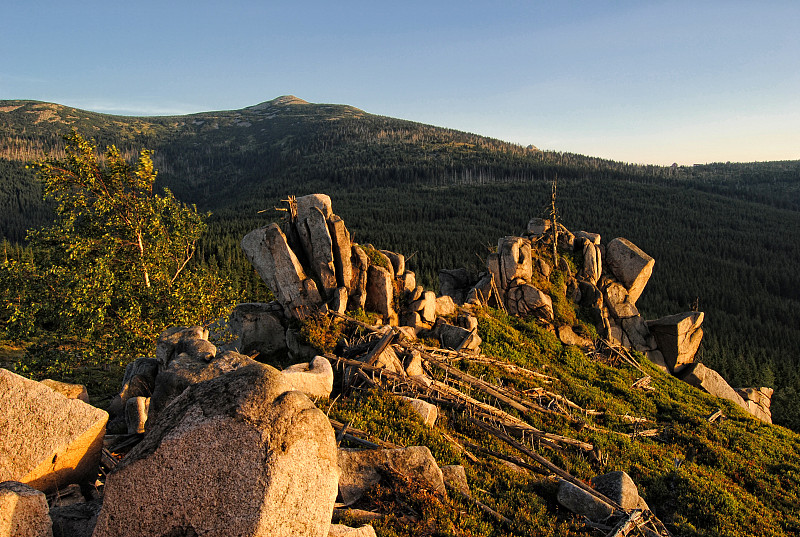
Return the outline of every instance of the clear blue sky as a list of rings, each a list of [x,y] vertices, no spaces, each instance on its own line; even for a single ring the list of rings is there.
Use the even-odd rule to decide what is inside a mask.
[[[424,1],[305,2],[172,0],[92,1],[13,0],[0,9],[0,99],[37,99],[101,112],[134,115],[176,114],[241,108],[290,93],[311,102],[351,104],[368,112],[469,131],[517,143],[638,163],[685,164],[709,162],[800,159],[800,1],[711,0],[671,1]]]

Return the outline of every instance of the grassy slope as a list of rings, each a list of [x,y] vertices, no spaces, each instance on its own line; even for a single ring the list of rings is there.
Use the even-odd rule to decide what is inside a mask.
[[[646,427],[659,429],[658,437],[632,439],[613,433],[577,429],[562,418],[546,415],[527,417],[527,421],[544,431],[574,437],[593,444],[602,452],[601,462],[590,462],[586,456],[569,451],[557,452],[540,447],[535,450],[586,482],[593,476],[618,469],[630,473],[650,507],[676,536],[735,536],[796,535],[800,530],[800,436],[784,428],[768,425],[747,416],[733,404],[708,395],[660,372],[644,358],[641,364],[653,378],[654,392],[629,388],[642,374],[629,366],[618,367],[587,357],[575,347],[563,347],[556,338],[535,324],[489,310],[481,315],[480,328],[484,353],[556,378],[551,384],[538,384],[573,401],[582,407],[652,420]],[[441,432],[514,455],[519,454],[474,428],[459,412],[444,412],[434,430],[426,430],[404,404],[388,396],[373,392],[354,400],[337,401],[330,410],[331,416],[400,445],[428,445],[440,464],[464,464],[475,497],[515,521],[509,529],[459,499],[443,505],[426,496],[409,495],[409,502],[423,512],[423,523],[410,525],[394,519],[377,525],[379,535],[590,535],[582,522],[555,503],[556,482],[528,472],[518,473],[490,457],[480,456],[480,463],[472,464],[442,437]],[[535,387],[536,383],[489,366],[461,363],[462,368],[486,380],[523,390]],[[632,433],[632,425],[616,417],[583,418],[586,422],[613,431]],[[706,418],[720,408],[724,411],[725,419],[709,424]],[[467,511],[459,517],[452,514],[451,509]]]

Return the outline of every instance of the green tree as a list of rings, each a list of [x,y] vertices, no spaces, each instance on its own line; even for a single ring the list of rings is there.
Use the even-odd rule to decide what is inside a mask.
[[[124,361],[139,354],[151,354],[157,335],[170,325],[209,323],[224,313],[236,299],[228,280],[193,261],[196,244],[205,230],[204,215],[176,199],[168,189],[161,194],[153,193],[156,175],[150,151],[142,150],[134,164],[128,162],[116,147],[110,146],[101,158],[93,144],[74,131],[66,136],[66,157],[59,159],[46,159],[36,164],[45,196],[55,202],[56,219],[52,225],[29,233],[33,260],[5,260],[1,276],[5,298],[5,318],[10,335],[29,337],[42,330],[92,361]]]

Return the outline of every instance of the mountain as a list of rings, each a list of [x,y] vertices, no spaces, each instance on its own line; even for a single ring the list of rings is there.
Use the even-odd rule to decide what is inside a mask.
[[[124,117],[93,113],[55,104],[30,101],[0,101],[0,233],[13,243],[24,240],[24,229],[45,223],[49,216],[32,172],[24,167],[26,162],[62,150],[61,134],[74,127],[100,145],[114,144],[129,155],[143,148],[153,149],[161,183],[181,198],[214,213],[202,253],[204,261],[236,275],[242,283],[252,274],[237,245],[246,232],[279,216],[270,210],[288,195],[326,192],[337,200],[337,212],[350,223],[357,242],[372,242],[407,254],[421,281],[435,287],[440,269],[463,266],[475,271],[498,237],[518,233],[531,217],[543,216],[550,203],[552,181],[557,178],[556,204],[567,227],[600,233],[605,239],[625,236],[657,260],[647,294],[637,305],[648,319],[688,309],[696,299],[706,316],[702,359],[736,386],[775,386],[774,421],[800,429],[800,317],[800,284],[794,267],[800,256],[800,245],[791,238],[800,227],[800,163],[796,161],[661,167],[615,162],[576,154],[543,151],[473,134],[371,114],[347,105],[313,104],[289,95],[239,110],[166,117]]]

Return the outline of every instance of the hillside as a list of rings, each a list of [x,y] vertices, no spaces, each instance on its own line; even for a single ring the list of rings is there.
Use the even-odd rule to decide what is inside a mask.
[[[202,113],[178,117],[134,118],[98,114],[52,104],[27,101],[0,101],[0,232],[12,242],[22,241],[26,228],[47,222],[47,209],[39,200],[39,189],[25,162],[61,148],[60,135],[73,126],[103,145],[113,143],[130,155],[142,148],[154,149],[161,183],[170,187],[178,197],[215,212],[202,255],[208,263],[235,274],[243,287],[254,278],[237,245],[245,232],[277,216],[257,213],[277,205],[287,195],[326,191],[337,199],[338,213],[351,223],[356,239],[415,255],[409,262],[424,283],[436,287],[439,269],[463,266],[477,270],[477,260],[498,237],[515,233],[533,216],[541,216],[550,198],[550,181],[558,176],[558,204],[563,222],[572,229],[585,229],[607,237],[626,236],[658,260],[651,283],[639,306],[650,319],[688,308],[697,298],[706,315],[706,336],[701,353],[704,361],[721,372],[735,385],[775,385],[775,421],[800,429],[800,359],[794,349],[800,347],[800,286],[792,267],[800,255],[800,246],[787,238],[800,228],[800,162],[788,162],[671,167],[639,166],[571,154],[541,151],[475,135],[374,115],[349,106],[312,104],[298,99],[280,98],[240,110]]]

